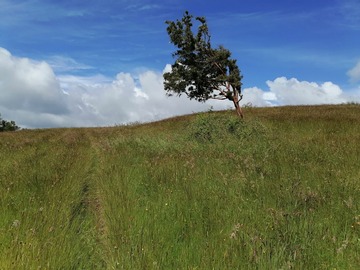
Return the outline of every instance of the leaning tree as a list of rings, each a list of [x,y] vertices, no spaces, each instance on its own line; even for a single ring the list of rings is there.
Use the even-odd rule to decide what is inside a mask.
[[[164,73],[164,88],[168,96],[186,94],[190,99],[194,99],[200,102],[204,102],[209,99],[226,100],[232,101],[239,117],[244,117],[239,103],[242,98],[241,89],[242,84],[241,82],[242,76],[235,60],[230,58],[232,53],[221,45],[215,49],[211,47],[209,30],[206,21],[205,17],[196,17],[194,22],[198,25],[196,35],[193,31],[193,17],[187,10],[182,19],[174,21],[166,21],[167,27],[167,31],[171,41],[178,49],[172,54],[176,60],[172,67],[170,72]]]

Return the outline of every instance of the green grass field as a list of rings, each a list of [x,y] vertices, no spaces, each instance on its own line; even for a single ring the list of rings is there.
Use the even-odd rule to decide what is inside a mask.
[[[239,121],[233,112],[214,112],[174,118],[149,124],[102,128],[26,130],[0,134],[0,269],[360,269],[360,105],[260,108],[245,108],[245,121]]]

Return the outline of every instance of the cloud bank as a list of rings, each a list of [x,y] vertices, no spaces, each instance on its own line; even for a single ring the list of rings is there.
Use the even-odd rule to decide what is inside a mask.
[[[56,75],[50,64],[29,59],[16,57],[6,50],[0,47],[0,112],[3,118],[15,120],[18,125],[29,128],[56,127],[107,126],[138,121],[142,122],[151,121],[173,116],[207,110],[213,106],[214,110],[232,108],[231,102],[223,101],[210,101],[205,104],[188,100],[185,96],[179,97],[166,97],[163,88],[163,80],[162,73],[150,70],[135,74],[119,72],[114,79],[103,75],[87,76],[76,76],[68,74]],[[256,87],[243,89],[244,98],[241,103],[256,106],[290,105],[309,104],[330,104],[343,103],[348,101],[340,87],[332,82],[327,82],[320,84],[314,82],[300,81],[294,78],[279,77],[274,80],[266,82],[269,89],[265,91]],[[70,62],[69,71],[77,65],[81,68],[89,68],[65,58],[66,61],[60,61],[62,65],[62,71],[67,71],[65,63]],[[65,60],[59,57],[55,60]],[[169,66],[164,69],[168,70]]]
[[[300,81],[294,78],[288,79],[284,77],[280,77],[272,81],[267,81],[267,85],[269,86],[270,92],[276,96],[276,101],[281,105],[304,105],[327,104],[333,104],[344,103],[348,100],[343,96],[343,91],[335,84],[331,82],[326,82],[322,84],[318,84],[314,82]]]

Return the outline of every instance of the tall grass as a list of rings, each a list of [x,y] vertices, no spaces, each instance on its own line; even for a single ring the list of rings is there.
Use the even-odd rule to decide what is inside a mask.
[[[95,265],[101,264],[101,258],[92,260],[96,255],[97,245],[95,236],[97,232],[93,225],[93,216],[87,202],[87,186],[92,174],[91,162],[92,154],[86,146],[90,144],[85,140],[82,131],[58,130],[50,130],[46,131],[26,131],[13,134],[3,134],[1,140],[1,194],[0,203],[1,207],[0,264],[0,269],[28,269],[45,268],[70,269],[91,268]]]
[[[358,199],[360,195],[359,169],[360,145],[359,106],[355,105],[335,106],[262,108],[248,108],[246,121],[239,121],[231,112],[209,113],[170,119],[156,123],[115,128],[39,130],[0,134],[0,269],[32,269],[40,267],[54,269],[343,269],[356,269],[360,264],[360,212]]]

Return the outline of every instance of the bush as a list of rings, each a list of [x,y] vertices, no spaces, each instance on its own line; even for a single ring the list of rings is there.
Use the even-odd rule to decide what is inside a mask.
[[[195,141],[203,143],[206,142],[212,142],[233,138],[231,139],[244,140],[250,137],[256,137],[260,135],[264,135],[266,132],[266,128],[260,123],[256,121],[246,121],[242,120],[235,116],[229,116],[210,112],[208,113],[198,115],[196,119],[190,124],[189,131],[189,135],[190,139],[194,139]]]
[[[9,131],[15,131],[21,129],[16,125],[15,121],[7,121],[2,119],[0,115],[0,132]]]

